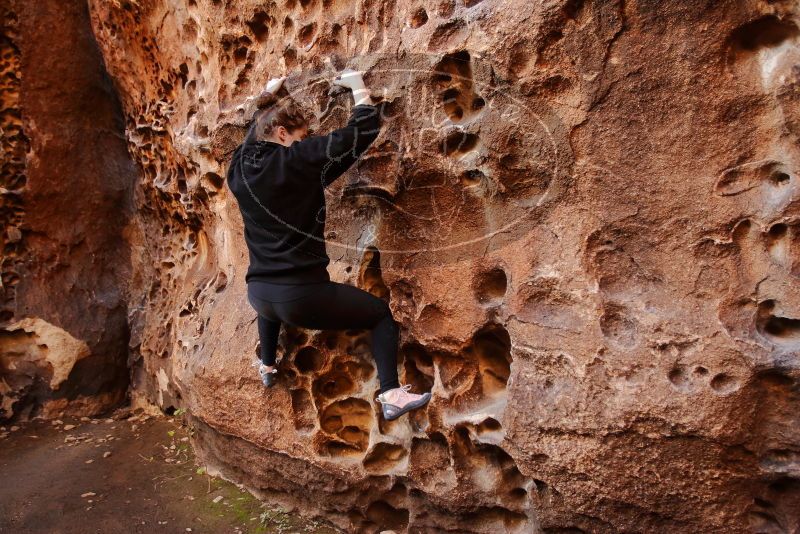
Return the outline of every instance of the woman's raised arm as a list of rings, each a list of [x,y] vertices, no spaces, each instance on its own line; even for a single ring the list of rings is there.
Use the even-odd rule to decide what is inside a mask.
[[[334,79],[335,84],[349,88],[353,91],[354,103],[349,120],[346,125],[325,135],[314,135],[293,143],[288,148],[289,161],[299,172],[322,181],[324,187],[328,186],[348,169],[379,135],[381,126],[378,108],[374,104],[364,83],[360,72],[347,70]]]

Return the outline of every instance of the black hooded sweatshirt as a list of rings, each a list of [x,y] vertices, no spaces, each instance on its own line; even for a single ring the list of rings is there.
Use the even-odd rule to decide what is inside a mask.
[[[310,136],[287,147],[275,142],[255,140],[252,125],[244,142],[235,149],[227,174],[227,185],[236,198],[243,217],[245,238],[249,253],[250,264],[245,277],[246,282],[253,280],[282,284],[301,284],[330,281],[327,265],[330,261],[325,248],[325,222],[326,218],[324,189],[345,172],[378,136],[381,127],[378,109],[375,105],[360,104],[353,106],[349,120],[345,126],[326,135]]]

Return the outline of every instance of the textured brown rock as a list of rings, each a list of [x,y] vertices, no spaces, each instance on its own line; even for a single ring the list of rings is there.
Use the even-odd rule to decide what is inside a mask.
[[[92,26],[124,109],[129,150],[141,167],[130,234],[130,328],[135,392],[165,408],[186,407],[197,426],[195,445],[213,468],[273,498],[331,518],[348,531],[565,532],[794,532],[800,522],[800,323],[798,209],[800,62],[798,7],[790,2],[703,3],[699,2],[382,2],[202,0],[89,0]],[[345,120],[350,96],[327,97],[328,81],[344,65],[364,69],[367,84],[381,100],[385,129],[361,162],[329,189],[328,240],[332,277],[386,297],[402,327],[401,380],[435,392],[428,409],[387,423],[372,400],[378,388],[365,332],[283,331],[280,387],[264,390],[252,365],[257,343],[255,316],[244,294],[247,257],[238,207],[223,185],[228,156],[239,140],[254,98],[269,78],[288,73],[287,87],[317,114],[322,131]]]
[[[130,198],[137,171],[128,154],[122,132],[120,107],[107,76],[90,27],[87,6],[77,2],[37,1],[2,2],[2,81],[0,92],[3,107],[2,136],[3,158],[0,189],[3,221],[2,300],[0,335],[0,419],[64,413],[87,415],[100,412],[123,401],[128,383],[127,356],[127,306],[126,281],[130,267],[130,244],[123,239],[123,230],[131,209]]]

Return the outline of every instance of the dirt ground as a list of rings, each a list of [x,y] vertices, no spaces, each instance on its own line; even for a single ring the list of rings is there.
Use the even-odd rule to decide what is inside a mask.
[[[91,419],[36,420],[12,426],[0,426],[0,533],[18,534],[159,533],[338,533],[337,529],[319,522],[306,520],[260,502],[248,492],[224,480],[207,475],[203,467],[197,465],[189,443],[189,429],[181,425],[179,417],[154,416],[122,410],[111,418]]]

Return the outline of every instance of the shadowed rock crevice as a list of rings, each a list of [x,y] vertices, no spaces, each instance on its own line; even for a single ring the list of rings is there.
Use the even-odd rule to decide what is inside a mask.
[[[129,314],[142,313],[134,308],[147,297],[140,291],[133,300],[126,289],[139,271],[129,239],[137,233],[131,226],[133,189],[139,175],[126,146],[123,107],[108,74],[93,34],[86,4],[65,5],[49,0],[41,2],[6,2],[1,6],[0,47],[0,101],[3,111],[0,121],[2,160],[0,167],[0,211],[3,222],[2,246],[0,330],[5,344],[0,364],[0,421],[38,416],[57,417],[61,414],[90,415],[101,413],[124,401],[131,374],[127,366],[137,360],[138,331],[129,327]]]

